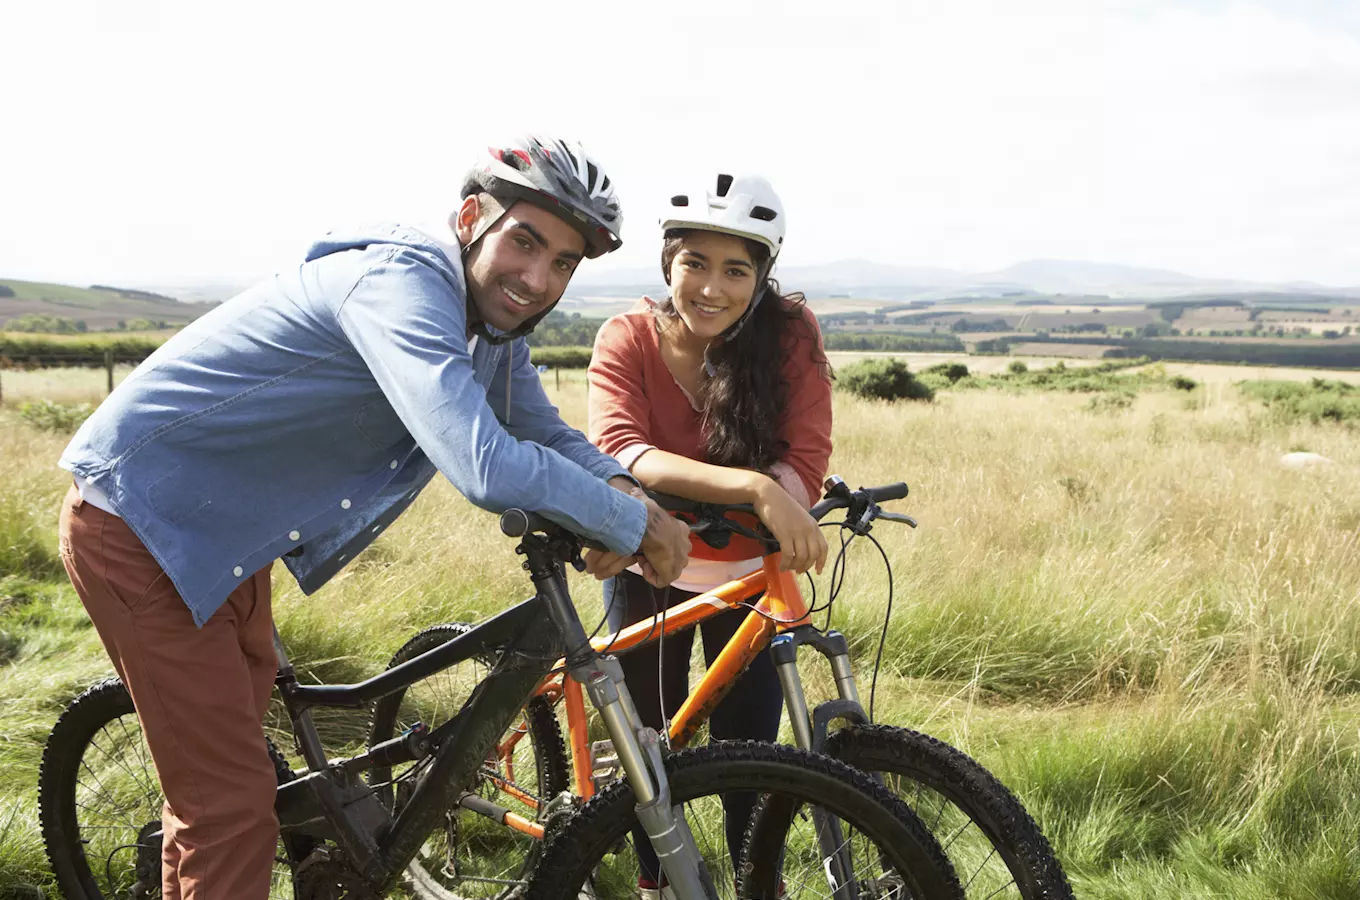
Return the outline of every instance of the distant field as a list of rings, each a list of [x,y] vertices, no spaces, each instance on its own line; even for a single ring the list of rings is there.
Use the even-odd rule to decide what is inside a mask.
[[[847,351],[829,351],[827,355],[834,368],[867,359],[895,358],[904,360],[913,372],[938,364],[959,362],[967,365],[971,372],[990,374],[1003,371],[1014,361],[1013,357],[988,355],[982,356],[963,353],[906,353]],[[1051,366],[1061,362],[1068,366],[1097,365],[1101,360],[1049,357],[1024,357],[1023,362],[1031,368]]]
[[[128,340],[146,340],[163,342],[180,329],[166,329],[150,331],[122,331],[70,334],[36,334],[32,333],[0,330],[0,340],[10,339],[21,341],[39,339],[66,344],[78,343],[82,344],[94,342],[105,343]]]
[[[1229,383],[1248,380],[1273,380],[1306,381],[1316,378],[1340,381],[1353,384],[1360,384],[1360,370],[1335,370],[1304,368],[1164,362],[1159,364],[1170,374],[1180,374],[1205,383]]]
[[[1113,349],[1112,345],[1086,344],[1075,344],[1062,346],[1046,342],[1025,342],[1010,345],[1011,354],[1017,356],[1060,356],[1066,358],[1100,359],[1107,350]],[[1060,347],[1060,352],[1054,351]]]
[[[0,279],[0,285],[14,292],[14,296],[0,297],[0,327],[11,320],[30,315],[62,317],[85,322],[90,331],[116,330],[120,321],[144,319],[182,325],[196,318],[210,307],[203,305],[183,304],[174,299],[136,291],[118,290],[100,290],[57,284]]]

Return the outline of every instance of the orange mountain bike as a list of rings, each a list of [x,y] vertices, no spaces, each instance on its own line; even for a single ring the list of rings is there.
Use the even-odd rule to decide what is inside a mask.
[[[845,637],[837,631],[816,629],[794,575],[779,570],[780,554],[770,535],[743,523],[753,521],[750,506],[703,504],[654,494],[659,503],[690,522],[692,531],[719,547],[733,535],[761,542],[766,550],[760,570],[591,643],[598,653],[621,653],[688,628],[729,609],[744,607],[751,611],[669,723],[670,748],[683,748],[758,654],[773,653],[796,746],[826,753],[876,776],[915,811],[945,849],[969,898],[1066,899],[1073,894],[1045,837],[1017,799],[981,765],[953,747],[917,731],[871,722],[862,704]],[[446,814],[446,829],[433,836],[407,872],[411,892],[427,900],[501,897],[515,892],[533,870],[544,838],[604,784],[618,777],[619,763],[608,740],[590,744],[582,687],[560,663],[538,688],[517,725],[499,741],[474,784]],[[449,671],[378,701],[369,742],[375,745],[462,708],[495,658],[457,672]],[[884,511],[879,504],[907,496],[906,483],[853,490],[835,476],[827,481],[825,498],[810,510],[819,521],[835,510],[847,511],[837,526],[852,539],[869,535],[876,521],[917,524],[907,516]],[[839,697],[809,708],[797,664],[798,650],[809,645],[829,661]],[[445,624],[421,631],[396,653],[389,665],[396,666],[467,632],[468,624]],[[402,784],[407,772],[374,770],[376,779]],[[570,764],[564,749],[559,710],[568,727]]]

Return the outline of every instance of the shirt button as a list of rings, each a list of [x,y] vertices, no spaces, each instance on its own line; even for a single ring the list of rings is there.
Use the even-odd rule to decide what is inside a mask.
[[[390,469],[394,470],[398,468],[398,460],[392,460],[389,464]]]
[[[232,571],[234,576],[239,577],[243,575],[243,570],[241,566],[235,566]]]
[[[350,499],[346,498],[341,501],[341,505],[342,509],[348,509],[351,507],[351,503]]]
[[[290,531],[288,536],[290,540],[296,541],[300,539],[300,532],[295,530],[294,531]]]

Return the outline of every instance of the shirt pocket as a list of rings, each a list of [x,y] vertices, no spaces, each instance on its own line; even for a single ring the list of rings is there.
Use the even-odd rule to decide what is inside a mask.
[[[211,505],[212,501],[208,488],[208,478],[204,474],[186,471],[183,466],[176,466],[150,485],[147,491],[147,500],[152,509],[166,521],[172,524],[181,524]]]
[[[410,436],[404,424],[386,399],[379,399],[363,405],[354,414],[353,422],[356,429],[375,449],[387,449]]]

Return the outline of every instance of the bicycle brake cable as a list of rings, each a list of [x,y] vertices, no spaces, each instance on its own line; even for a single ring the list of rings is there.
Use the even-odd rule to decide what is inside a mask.
[[[894,585],[891,564],[885,551],[878,540],[870,534],[865,534],[878,550],[885,564],[888,581],[887,600],[878,650],[876,656],[871,684],[869,709],[868,714],[870,722],[874,722],[874,713],[877,682],[882,660],[892,610]]]

